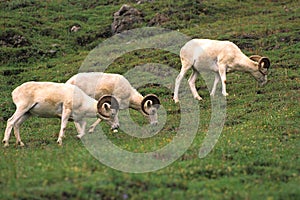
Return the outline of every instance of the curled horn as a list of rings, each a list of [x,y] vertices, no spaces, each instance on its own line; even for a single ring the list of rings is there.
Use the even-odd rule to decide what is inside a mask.
[[[269,58],[260,56],[258,55],[253,55],[249,57],[250,59],[256,62],[258,62],[258,65],[261,70],[262,67],[267,69],[270,67],[270,62]],[[262,63],[264,63],[263,66],[262,65]]]
[[[259,65],[262,69],[262,67],[267,69],[270,67],[270,62],[269,58],[265,57],[261,57],[261,59],[259,61]],[[263,66],[262,65],[262,63],[264,63]]]
[[[260,62],[259,61],[262,57],[258,55],[253,55],[249,57],[250,59],[256,62]]]
[[[110,109],[114,109],[119,110],[119,106],[118,102],[115,97],[109,95],[106,95],[102,96],[99,100],[97,104],[97,110],[100,115],[101,116],[106,119],[109,119],[110,117],[110,115],[106,115],[108,114],[104,112],[103,105],[106,103],[110,105]]]
[[[141,107],[144,114],[145,113],[147,115],[148,115],[150,114],[146,111],[145,106],[145,105],[147,101],[151,101],[152,102],[152,106],[154,106],[157,110],[160,106],[160,101],[158,97],[156,95],[152,94],[149,94],[145,96],[141,103]]]

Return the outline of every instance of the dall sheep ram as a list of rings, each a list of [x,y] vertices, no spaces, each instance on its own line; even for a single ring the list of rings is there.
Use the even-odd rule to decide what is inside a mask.
[[[101,97],[99,101],[97,101],[87,95],[79,88],[73,85],[61,83],[45,82],[27,82],[14,89],[12,96],[13,101],[16,106],[16,110],[12,117],[8,119],[3,141],[4,146],[9,146],[9,138],[13,127],[17,145],[24,146],[24,144],[21,140],[19,130],[21,124],[32,115],[36,115],[40,117],[48,118],[61,117],[61,125],[57,142],[60,145],[62,145],[62,140],[68,120],[73,120],[78,133],[77,137],[80,138],[85,134],[85,129],[86,123],[83,119],[89,117],[89,118],[98,117],[107,121],[114,128],[118,128],[119,124],[117,116],[118,108],[119,107],[116,100],[111,96],[107,95]]]
[[[120,110],[121,109],[131,108],[140,111],[143,115],[148,117],[151,125],[156,125],[158,122],[157,111],[160,105],[160,101],[157,96],[153,94],[149,94],[144,97],[135,89],[131,85],[127,79],[123,76],[118,74],[105,73],[101,72],[88,72],[86,73],[80,73],[75,75],[69,79],[66,83],[72,84],[77,86],[81,89],[88,95],[93,98],[97,99],[103,95],[113,95],[119,103]],[[90,127],[89,132],[93,132],[96,126],[100,123],[101,119],[99,119]]]
[[[195,86],[195,82],[198,76],[201,71],[211,71],[215,73],[215,78],[210,96],[214,96],[217,84],[221,79],[222,89],[222,94],[225,96],[229,95],[226,91],[226,72],[240,71],[249,73],[263,86],[267,81],[267,76],[270,65],[270,59],[256,55],[248,57],[233,43],[228,41],[223,41],[204,39],[193,39],[189,41],[181,48],[180,55],[182,67],[180,72],[176,79],[173,100],[178,103],[179,99],[178,94],[181,81],[184,76],[191,67],[193,71],[188,81],[190,88],[195,99],[202,100],[197,91]]]

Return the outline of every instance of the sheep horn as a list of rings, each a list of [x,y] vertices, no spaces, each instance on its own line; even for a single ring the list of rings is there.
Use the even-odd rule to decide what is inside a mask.
[[[264,63],[264,64],[263,68],[267,68],[267,70],[270,66],[270,62],[269,58],[260,56],[258,55],[253,55],[249,57],[250,59],[256,62],[258,62],[259,69],[260,68],[262,68],[262,63]]]
[[[157,109],[159,109],[160,105],[160,101],[158,97],[156,95],[152,94],[149,94],[145,96],[141,103],[141,107],[144,114],[145,113],[147,115],[148,115],[150,114],[146,111],[145,106],[145,105],[147,101],[151,101],[152,102],[152,106],[153,106]]]
[[[262,57],[258,55],[253,55],[249,57],[250,59],[256,62],[260,62],[259,61]]]
[[[105,95],[101,97],[97,104],[97,108],[98,112],[103,118],[108,119],[111,117],[105,113],[103,107],[104,104],[106,103],[110,105],[110,109],[114,109],[119,110],[119,106],[118,102],[115,97],[109,95]]]
[[[259,68],[264,68],[268,69],[270,66],[270,62],[269,58],[265,57],[261,57],[259,61]],[[262,67],[262,63],[264,63],[263,65]]]

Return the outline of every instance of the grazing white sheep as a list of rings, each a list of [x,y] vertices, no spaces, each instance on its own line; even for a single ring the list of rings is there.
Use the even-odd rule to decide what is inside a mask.
[[[179,74],[176,79],[173,99],[177,102],[179,101],[178,93],[181,81],[184,76],[191,67],[193,71],[188,81],[190,88],[195,99],[202,100],[202,99],[197,92],[195,85],[195,82],[198,76],[201,71],[211,71],[215,73],[215,78],[212,90],[210,94],[212,97],[215,93],[217,84],[221,79],[222,87],[222,93],[225,97],[228,95],[226,91],[226,72],[238,71],[250,73],[262,86],[267,82],[267,77],[268,69],[270,66],[270,61],[268,58],[255,55],[248,58],[234,43],[227,41],[223,41],[204,39],[193,39],[189,41],[181,48],[180,55],[182,66],[181,70]]]
[[[75,75],[69,79],[66,83],[73,84],[77,86],[81,89],[88,95],[93,98],[97,99],[103,95],[113,95],[117,100],[120,106],[120,109],[132,108],[141,112],[141,113],[149,118],[150,124],[155,125],[158,123],[157,114],[157,110],[160,106],[160,102],[157,96],[153,94],[149,94],[144,97],[135,89],[131,85],[127,79],[123,76],[118,74],[114,74],[98,72],[90,72],[86,73],[80,73]],[[101,119],[99,119],[90,127],[89,132],[93,132],[96,126],[96,125],[100,123]]]
[[[32,115],[36,115],[40,117],[50,118],[57,117],[61,118],[61,126],[58,138],[57,143],[61,145],[65,129],[69,120],[74,120],[76,128],[78,133],[77,137],[80,138],[85,134],[85,129],[86,123],[83,119],[89,117],[89,118],[98,117],[107,121],[114,128],[118,128],[119,124],[117,116],[118,108],[117,100],[110,96],[102,96],[98,102],[84,93],[81,89],[73,85],[61,83],[45,82],[26,82],[15,89],[12,93],[12,97],[13,101],[16,106],[16,110],[12,117],[8,119],[3,141],[4,146],[8,146],[10,134],[13,127],[17,145],[24,146],[24,144],[21,140],[19,130],[21,124]]]

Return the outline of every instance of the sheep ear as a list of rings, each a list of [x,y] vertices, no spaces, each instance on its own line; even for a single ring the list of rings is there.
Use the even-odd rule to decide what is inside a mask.
[[[109,119],[110,117],[111,110],[114,109],[119,110],[119,105],[117,100],[113,96],[107,95],[103,95],[99,100],[97,104],[97,109],[100,116],[105,119]]]
[[[145,96],[141,103],[141,108],[144,114],[149,115],[148,111],[146,111],[150,109],[149,108],[153,107],[157,109],[159,109],[160,105],[160,101],[158,97],[156,95],[152,94],[149,94]]]

